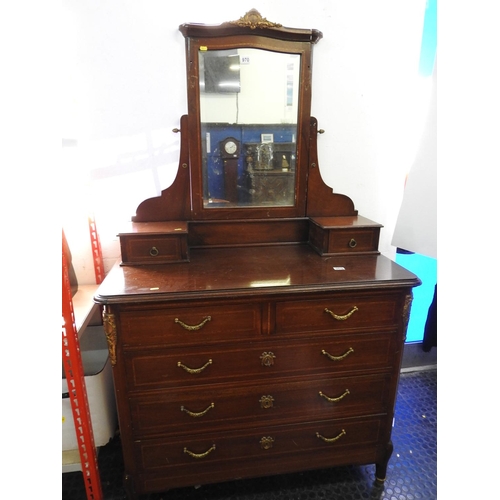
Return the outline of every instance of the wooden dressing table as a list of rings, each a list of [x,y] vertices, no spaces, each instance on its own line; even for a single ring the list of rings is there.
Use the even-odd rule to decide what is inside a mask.
[[[181,118],[181,144],[179,170],[175,182],[158,197],[142,202],[129,226],[120,231],[122,262],[109,273],[94,298],[104,306],[104,321],[113,368],[125,469],[125,481],[129,498],[150,492],[213,482],[351,464],[375,464],[377,481],[383,481],[392,450],[391,433],[397,387],[413,289],[420,279],[377,252],[381,225],[358,215],[350,198],[335,193],[321,181],[316,150],[317,122],[310,116],[311,84],[311,47],[322,37],[319,31],[284,28],[251,11],[237,21],[216,26],[190,24],[179,27],[186,39],[186,51],[189,113]],[[257,141],[253,131],[260,128],[259,134],[271,134],[289,145],[291,137],[296,145],[291,204],[260,203],[245,192],[245,148],[234,158],[236,186],[231,186],[231,199],[224,199],[224,188],[212,174],[222,172],[218,148],[222,134],[247,144]],[[262,117],[262,123],[244,122],[245,97],[252,80],[245,72],[258,70],[258,60],[270,52],[283,67],[288,92],[284,112],[296,117],[283,125],[273,116]],[[238,92],[221,94],[205,91],[202,60],[209,51],[218,57],[233,57],[241,47]],[[219,120],[209,116],[223,101],[237,100],[240,114],[237,121]]]

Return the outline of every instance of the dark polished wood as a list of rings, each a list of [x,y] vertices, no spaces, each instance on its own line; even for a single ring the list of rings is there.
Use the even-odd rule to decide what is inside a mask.
[[[421,284],[417,277],[378,252],[381,225],[359,215],[350,197],[335,193],[322,181],[317,156],[317,121],[310,117],[311,89],[311,46],[321,38],[320,31],[283,28],[251,11],[239,20],[214,27],[190,24],[179,27],[186,38],[189,114],[182,117],[179,171],[173,185],[139,205],[131,223],[119,233],[122,257],[100,286],[94,300],[103,306],[103,317],[113,372],[125,471],[125,484],[129,498],[177,487],[352,464],[376,464],[376,478],[383,482],[392,450],[391,433],[400,367],[412,297],[412,288]],[[214,48],[254,47],[301,54],[301,81],[293,206],[243,207],[221,203],[217,208],[204,208],[198,91],[198,51],[207,44]]]
[[[419,284],[418,278],[382,255],[369,255],[321,257],[307,244],[259,247],[191,249],[190,262],[155,266],[115,266],[99,289],[96,299],[116,319],[118,334],[112,352],[116,352],[114,372],[124,457],[132,495],[192,484],[194,470],[198,481],[209,482],[353,463],[377,463],[377,474],[385,474],[389,458],[391,423],[412,287]],[[259,445],[261,438],[269,436],[276,444],[270,452]],[[348,437],[335,447],[317,437],[316,432],[328,439]],[[297,439],[304,439],[300,453],[293,452]],[[339,321],[332,318],[327,309],[343,318]],[[185,456],[184,448],[192,452],[196,458]],[[254,467],[256,458],[267,467]],[[262,398],[272,407],[262,407]],[[181,323],[196,329],[185,329]]]
[[[392,419],[412,287],[420,283],[415,276],[382,255],[320,257],[308,244],[302,244],[262,247],[192,249],[190,262],[156,266],[115,266],[101,286],[95,299],[114,317],[117,327],[114,373],[125,466],[134,486],[131,495],[193,484],[193,473],[199,483],[349,464],[377,463],[377,473],[386,474]],[[269,437],[272,442],[269,449],[260,443]]]
[[[342,256],[320,257],[307,245],[289,245],[249,248],[191,249],[189,264],[170,264],[166,266],[123,267],[115,266],[98,290],[96,301],[103,304],[182,299],[190,297],[201,298],[228,297],[254,295],[277,295],[281,293],[291,293],[370,289],[380,287],[411,287],[419,284],[419,280],[414,275],[384,256]]]
[[[293,219],[280,219],[264,220],[260,219],[217,221],[194,221],[189,224],[189,248],[202,247],[227,247],[290,244],[307,243],[308,239],[309,223],[308,219],[301,218]]]

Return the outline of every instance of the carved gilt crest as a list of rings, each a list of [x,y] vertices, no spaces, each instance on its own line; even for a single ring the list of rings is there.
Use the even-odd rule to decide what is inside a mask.
[[[252,9],[249,11],[237,21],[232,21],[228,24],[233,24],[237,25],[241,27],[249,27],[250,29],[263,28],[280,28],[283,26],[280,24],[271,22],[261,16],[261,15],[256,9]]]

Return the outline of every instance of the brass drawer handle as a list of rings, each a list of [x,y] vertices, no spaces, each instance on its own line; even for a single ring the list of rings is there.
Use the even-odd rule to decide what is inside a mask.
[[[324,312],[329,313],[331,317],[335,319],[335,320],[342,321],[346,320],[351,316],[357,311],[358,311],[358,307],[354,306],[347,314],[343,315],[338,315],[333,312],[327,308],[324,309]]]
[[[153,257],[155,257],[159,255],[159,249],[158,251],[157,247],[153,246],[150,250],[149,254]]]
[[[351,346],[343,355],[338,356],[334,356],[330,354],[326,351],[324,350],[321,351],[323,355],[327,356],[331,361],[339,361],[347,357],[349,354],[354,352],[354,350]]]
[[[185,329],[189,331],[193,331],[200,330],[207,322],[211,321],[211,316],[207,316],[202,322],[197,325],[189,325],[183,322],[177,318],[174,319],[174,322],[178,324]]]
[[[348,244],[350,248],[355,248],[357,245],[357,243],[355,239],[351,239]]]
[[[274,359],[277,357],[271,352],[263,352],[261,356],[260,357],[262,366],[266,366],[268,367],[273,365],[274,363]]]
[[[190,416],[195,418],[204,416],[210,409],[214,408],[214,403],[212,402],[204,411],[196,413],[197,412],[192,412],[188,410],[183,406],[180,407],[181,411],[185,412]]]
[[[206,452],[199,454],[197,454],[192,452],[185,447],[183,452],[189,455],[194,458],[199,459],[205,458],[207,456],[213,451],[217,448],[216,447],[214,443]]]
[[[212,364],[212,359],[209,359],[207,363],[201,367],[196,369],[190,368],[185,365],[182,362],[178,361],[177,366],[182,368],[187,372],[191,374],[198,374],[205,370],[208,366]]]
[[[327,438],[323,436],[317,432],[316,435],[317,437],[327,443],[331,443],[335,442],[341,438],[342,436],[346,435],[346,432],[343,428],[341,432],[338,436],[331,438]]]
[[[350,392],[347,388],[344,393],[340,396],[335,398],[331,398],[327,396],[321,391],[319,391],[319,395],[325,399],[329,402],[334,403],[341,401],[343,398],[349,394],[350,394]]]

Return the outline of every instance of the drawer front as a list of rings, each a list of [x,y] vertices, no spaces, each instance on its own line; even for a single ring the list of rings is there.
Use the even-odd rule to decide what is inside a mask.
[[[168,439],[156,439],[136,441],[136,453],[139,468],[144,471],[165,470],[170,478],[179,475],[191,475],[191,480],[199,474],[217,473],[222,470],[234,471],[242,464],[269,462],[276,460],[283,460],[290,456],[292,460],[297,457],[303,461],[309,459],[328,458],[331,462],[340,461],[347,464],[359,448],[375,447],[380,435],[384,416],[376,418],[352,419],[321,421],[296,426],[272,427],[241,432],[225,432],[192,436],[185,436]]]
[[[362,334],[351,337],[320,338],[306,342],[289,343],[280,341],[272,341],[250,344],[244,350],[240,347],[199,347],[171,349],[161,349],[137,352],[130,350],[123,353],[129,391],[230,382],[237,380],[248,380],[257,381],[296,375],[317,373],[338,374],[359,370],[385,369],[391,366],[393,334],[388,332],[380,334]]]
[[[276,305],[276,333],[329,332],[352,332],[365,330],[369,328],[396,326],[400,320],[398,295],[389,294],[380,295],[340,295],[329,298],[321,298],[314,300],[305,300],[281,302]]]
[[[339,230],[337,229],[329,231],[329,240],[327,253],[353,253],[377,251],[378,249],[379,237],[380,228],[367,228],[365,229],[359,229],[355,230],[351,229]]]
[[[131,397],[130,402],[134,434],[139,437],[157,434],[171,434],[178,435],[182,433],[196,434],[227,428],[232,425],[268,426],[272,424],[279,424],[382,413],[387,411],[388,374],[379,374],[374,376],[338,377],[323,377],[317,380],[288,383],[270,383],[255,385],[236,384],[232,387],[213,387],[208,390],[199,387],[188,389],[177,389],[161,394]]]
[[[183,235],[147,236],[120,236],[122,258],[123,264],[159,264],[173,262],[188,261],[187,239],[187,235]]]
[[[135,311],[123,311],[120,316],[121,327],[120,332],[122,345],[138,346],[157,345],[167,344],[176,345],[206,344],[215,341],[225,340],[252,339],[260,336],[261,330],[261,304],[234,304],[232,305],[196,305],[191,307],[142,309]]]

